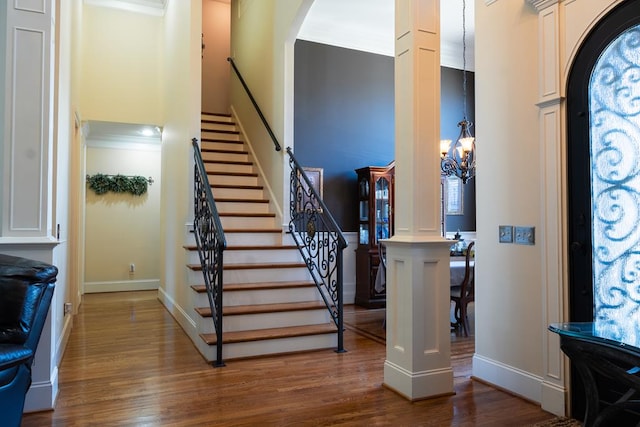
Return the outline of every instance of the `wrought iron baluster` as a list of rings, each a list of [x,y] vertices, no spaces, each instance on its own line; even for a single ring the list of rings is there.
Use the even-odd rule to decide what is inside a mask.
[[[226,247],[226,241],[204,165],[197,139],[192,139],[195,160],[194,173],[194,233],[203,274],[205,286],[216,334],[216,359],[215,366],[219,367],[224,366],[222,354],[223,344],[222,325],[223,321],[222,311],[223,295],[223,252]]]
[[[296,160],[290,148],[286,148],[289,155],[290,173],[290,217],[289,230],[304,259],[310,273],[338,330],[338,352],[344,352],[343,333],[344,328],[343,315],[343,250],[347,247],[347,243],[340,229],[321,198],[313,187],[308,177]]]

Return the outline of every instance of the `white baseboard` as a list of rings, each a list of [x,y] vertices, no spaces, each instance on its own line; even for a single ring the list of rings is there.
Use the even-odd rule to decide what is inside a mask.
[[[58,367],[54,365],[50,380],[45,381],[33,382],[30,387],[25,398],[24,413],[32,412],[36,412],[54,409],[55,401],[58,389]]]
[[[482,356],[474,353],[473,360],[473,366],[472,373],[473,377],[506,390],[512,393],[534,402],[540,403],[542,399],[542,377],[537,376],[530,373]]]
[[[158,288],[158,298],[165,308],[174,318],[195,344],[195,338],[198,334],[196,321],[188,315],[184,308],[179,305],[163,288]]]
[[[111,292],[132,291],[155,290],[159,289],[160,279],[150,279],[148,280],[133,280],[121,281],[99,282],[85,282],[84,287],[84,293],[94,293]]]

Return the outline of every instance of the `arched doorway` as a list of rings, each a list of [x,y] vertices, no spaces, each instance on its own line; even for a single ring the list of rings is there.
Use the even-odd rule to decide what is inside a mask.
[[[578,52],[569,76],[567,89],[568,151],[568,224],[570,248],[569,253],[569,321],[594,321],[597,327],[613,331],[624,340],[638,341],[640,302],[638,264],[640,260],[640,114],[640,19],[636,12],[640,2],[636,0],[628,0],[610,12],[592,31]],[[573,416],[581,418],[584,413],[583,387],[577,375],[572,374],[571,403]]]

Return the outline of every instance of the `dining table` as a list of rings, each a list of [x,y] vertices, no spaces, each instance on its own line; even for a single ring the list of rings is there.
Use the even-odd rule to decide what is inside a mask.
[[[466,258],[462,256],[451,256],[450,259],[450,286],[460,286],[465,274]],[[473,268],[474,266],[474,259],[470,259],[470,267]]]
[[[450,286],[460,286],[465,274],[466,258],[462,256],[452,256],[450,259]],[[386,272],[383,264],[381,263],[378,269],[375,280],[374,289],[379,293],[384,292],[386,285]],[[474,261],[473,258],[470,262],[470,266],[474,267]]]

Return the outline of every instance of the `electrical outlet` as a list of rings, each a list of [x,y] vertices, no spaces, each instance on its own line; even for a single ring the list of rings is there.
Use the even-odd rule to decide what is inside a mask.
[[[523,245],[534,245],[535,241],[535,227],[525,227],[515,226],[515,243]]]
[[[72,303],[68,302],[65,302],[63,308],[64,315],[70,314],[71,313],[73,308]]]
[[[512,243],[513,241],[513,226],[501,225],[499,227],[499,242],[502,243]]]
[[[131,263],[129,267],[129,272],[131,273],[135,273],[135,264],[133,263]]]

